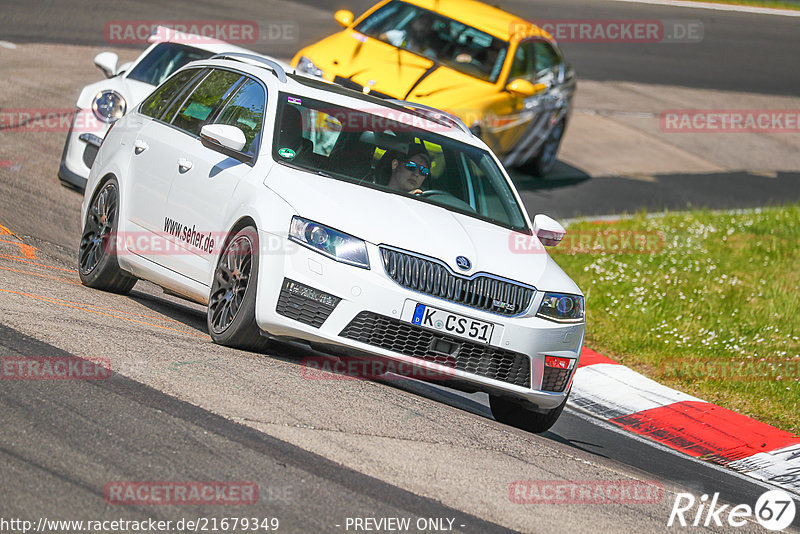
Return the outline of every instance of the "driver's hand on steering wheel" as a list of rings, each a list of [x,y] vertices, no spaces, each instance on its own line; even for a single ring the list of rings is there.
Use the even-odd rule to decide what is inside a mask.
[[[409,193],[414,195],[418,195],[423,193],[424,192],[420,189],[415,189],[409,192]]]

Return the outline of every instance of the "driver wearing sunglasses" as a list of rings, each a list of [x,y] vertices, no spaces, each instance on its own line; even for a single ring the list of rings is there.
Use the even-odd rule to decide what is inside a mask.
[[[425,180],[431,173],[430,169],[431,159],[424,147],[420,145],[413,145],[407,157],[403,157],[392,159],[391,164],[391,175],[388,186],[394,189],[402,191],[406,191],[412,194],[418,194],[422,193],[421,186]]]

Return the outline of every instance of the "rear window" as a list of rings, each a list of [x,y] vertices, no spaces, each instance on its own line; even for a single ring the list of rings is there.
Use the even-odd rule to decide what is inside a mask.
[[[173,125],[197,137],[203,125],[210,121],[243,78],[242,74],[231,71],[215,69],[203,79],[185,101],[172,120]]]
[[[144,100],[140,108],[141,113],[150,117],[159,118],[175,98],[182,93],[186,86],[202,69],[188,69],[178,73],[161,86],[154,91],[148,98]]]

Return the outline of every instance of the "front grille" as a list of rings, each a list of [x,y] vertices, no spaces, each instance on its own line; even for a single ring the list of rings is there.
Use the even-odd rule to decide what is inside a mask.
[[[508,316],[521,314],[527,310],[534,295],[534,289],[515,282],[503,280],[482,274],[469,278],[454,274],[445,264],[435,260],[420,257],[393,249],[382,247],[380,249],[386,273],[401,286],[456,303],[502,315]]]
[[[526,355],[445,335],[396,319],[369,312],[361,312],[345,327],[340,336],[402,354],[496,380],[523,387],[530,388],[530,358]],[[443,353],[440,347],[450,347],[449,353]]]
[[[276,308],[277,313],[317,328],[321,326],[335,308],[341,299],[307,286],[298,283],[285,277]],[[320,302],[320,295],[325,299],[327,303]],[[313,294],[318,299],[310,298]]]
[[[357,83],[348,78],[346,78],[339,76],[335,76],[334,83],[346,88],[354,90],[363,93],[364,86]],[[374,90],[370,90],[369,94],[376,97],[384,99],[392,99],[393,97],[387,94]]]
[[[542,391],[559,392],[564,391],[571,373],[572,369],[566,369],[550,367],[545,367],[541,389]]]

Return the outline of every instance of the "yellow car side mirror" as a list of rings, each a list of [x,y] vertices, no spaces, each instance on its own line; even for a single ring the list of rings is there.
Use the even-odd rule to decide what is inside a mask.
[[[351,25],[354,19],[354,15],[351,11],[342,9],[335,12],[334,17],[337,23],[344,27],[347,27]]]
[[[530,97],[545,90],[548,86],[544,83],[540,83],[534,84],[529,81],[522,78],[516,78],[506,85],[506,90],[515,95],[523,97]]]

